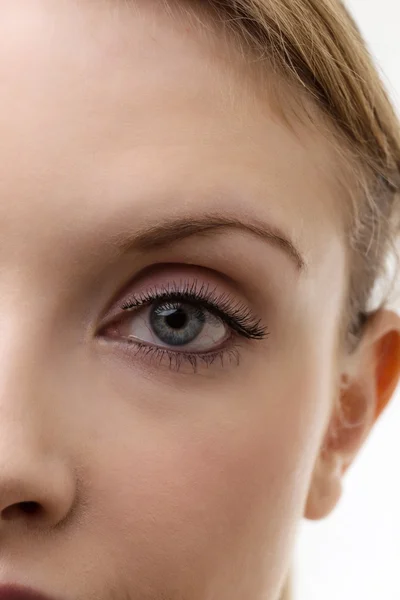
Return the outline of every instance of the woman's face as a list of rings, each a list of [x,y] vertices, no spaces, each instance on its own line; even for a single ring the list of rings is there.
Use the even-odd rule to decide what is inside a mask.
[[[276,598],[287,568],[298,523],[303,513],[314,465],[337,390],[338,332],[346,279],[344,231],[326,143],[304,128],[289,129],[229,44],[178,13],[171,15],[149,0],[134,3],[36,0],[3,0],[0,11],[0,349],[0,580],[33,587],[65,600],[232,600]]]

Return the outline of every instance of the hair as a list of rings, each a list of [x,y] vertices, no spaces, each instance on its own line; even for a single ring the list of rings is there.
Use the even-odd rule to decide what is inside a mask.
[[[200,5],[210,9],[217,21],[234,34],[242,47],[253,55],[257,55],[268,71],[276,74],[299,89],[299,97],[306,95],[335,132],[338,149],[351,165],[353,179],[349,225],[347,238],[351,257],[348,287],[348,305],[344,315],[343,332],[352,349],[362,335],[364,326],[372,314],[387,302],[386,293],[379,307],[371,310],[370,303],[377,282],[387,274],[388,257],[395,248],[400,232],[400,127],[393,108],[364,41],[352,17],[340,0],[201,0]],[[288,600],[291,596],[290,576],[281,600]]]
[[[234,36],[244,55],[248,54],[264,67],[265,72],[274,78],[297,88],[298,93],[287,95],[278,103],[283,111],[296,103],[304,109],[302,113],[332,142],[341,160],[341,172],[343,196],[347,196],[349,201],[343,204],[349,215],[346,233],[350,258],[347,298],[341,330],[343,341],[350,350],[357,346],[369,317],[387,303],[395,283],[395,277],[388,277],[388,271],[399,260],[396,248],[400,235],[400,125],[383,83],[353,18],[340,0],[196,0],[185,0],[181,5],[194,5],[211,13],[215,22]],[[372,304],[375,288],[385,280],[391,288],[381,294],[381,300],[375,308]],[[272,91],[269,85],[266,96]]]

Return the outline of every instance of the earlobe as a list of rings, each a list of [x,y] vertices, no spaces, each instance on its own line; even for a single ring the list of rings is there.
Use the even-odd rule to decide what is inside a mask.
[[[308,520],[319,520],[328,516],[336,506],[342,494],[343,476],[354,459],[373,422],[373,403],[370,393],[373,386],[369,385],[360,386],[359,382],[353,381],[340,389],[339,397],[335,403],[329,425],[315,465],[312,477],[304,515]]]
[[[330,421],[320,452],[317,458],[310,485],[304,516],[309,519],[315,520],[324,518],[333,510],[341,496],[343,475],[352,463],[373,426],[387,405],[395,390],[400,377],[400,318],[395,312],[383,310],[375,314],[368,325],[358,350],[352,358],[349,373],[342,373],[341,385],[337,400],[334,404]]]
[[[320,455],[315,466],[309,491],[304,512],[304,517],[309,520],[321,520],[330,514],[337,504],[342,494],[342,477],[343,467],[339,454],[335,453],[324,454],[323,450]]]

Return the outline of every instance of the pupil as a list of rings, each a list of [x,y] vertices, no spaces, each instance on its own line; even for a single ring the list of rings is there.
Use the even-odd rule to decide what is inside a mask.
[[[188,322],[188,318],[187,313],[180,308],[172,310],[168,312],[171,312],[164,317],[168,326],[173,329],[181,329],[186,326]]]

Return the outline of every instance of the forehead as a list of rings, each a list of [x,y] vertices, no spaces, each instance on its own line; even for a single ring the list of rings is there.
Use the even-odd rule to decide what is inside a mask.
[[[242,204],[255,197],[258,211],[274,211],[277,218],[289,214],[298,227],[311,215],[310,227],[318,223],[322,236],[327,235],[324,226],[341,228],[331,163],[332,155],[324,139],[301,125],[294,131],[286,127],[269,101],[268,86],[260,90],[258,78],[229,39],[216,35],[205,15],[165,10],[161,1],[108,2],[33,0],[3,0],[0,9],[0,113],[2,138],[0,185],[8,195],[13,189],[13,211],[3,203],[0,214],[4,222],[17,216],[21,228],[25,220],[30,227],[33,212],[50,217],[63,211],[63,219],[84,223],[96,213],[103,223],[109,220],[111,210],[125,211],[128,202],[141,202],[150,210],[148,199],[154,198],[155,211],[161,202],[160,189],[169,198],[178,198],[177,185],[183,202],[187,204],[194,190],[207,192],[212,203],[213,189],[239,190]]]

